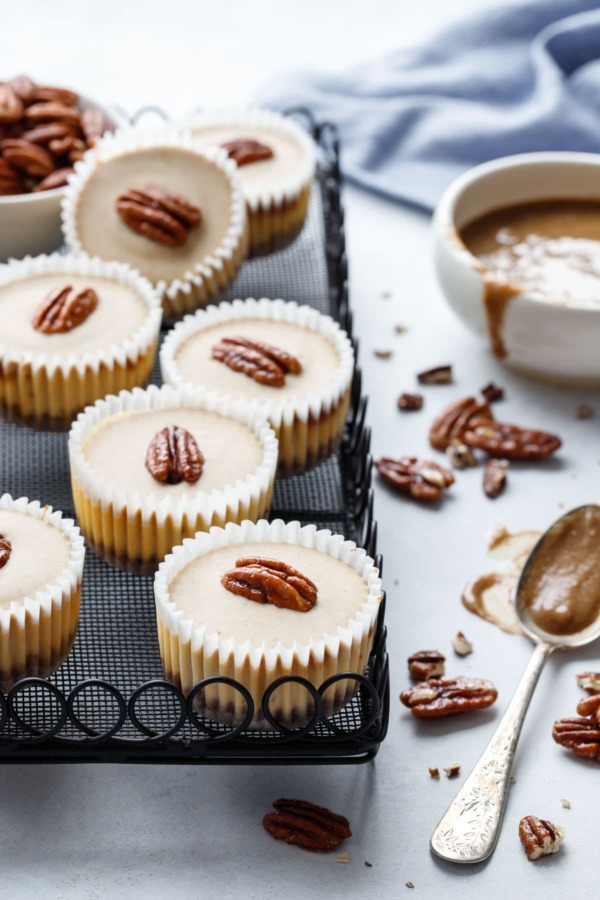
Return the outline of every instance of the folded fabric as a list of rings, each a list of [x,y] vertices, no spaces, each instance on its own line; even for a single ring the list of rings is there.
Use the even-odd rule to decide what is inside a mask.
[[[439,33],[424,46],[400,50],[380,60],[360,66],[344,74],[291,73],[262,88],[260,102],[279,108],[305,106],[320,120],[336,122],[342,138],[342,169],[348,180],[383,195],[431,209],[448,183],[458,174],[476,164],[508,154],[540,150],[572,150],[600,152],[600,10],[597,3],[580,0],[531,0],[489,9]]]

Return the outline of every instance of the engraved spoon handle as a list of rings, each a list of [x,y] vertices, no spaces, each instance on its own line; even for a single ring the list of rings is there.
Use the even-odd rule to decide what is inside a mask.
[[[447,860],[460,863],[476,863],[485,860],[494,850],[499,834],[508,791],[510,774],[518,740],[529,704],[543,667],[554,646],[541,642],[537,644],[517,689],[486,749],[438,824],[431,838],[431,848],[439,856]]]

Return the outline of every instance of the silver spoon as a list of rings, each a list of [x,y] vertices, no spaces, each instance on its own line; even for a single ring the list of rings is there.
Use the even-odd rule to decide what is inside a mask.
[[[510,775],[518,741],[526,713],[544,664],[554,649],[574,649],[590,643],[600,637],[600,618],[583,630],[569,635],[554,635],[542,630],[532,621],[528,610],[523,604],[523,584],[535,558],[549,537],[570,518],[585,515],[588,511],[600,513],[599,506],[589,505],[572,510],[552,525],[542,536],[530,554],[517,585],[516,610],[523,631],[535,644],[534,652],[515,693],[502,719],[484,752],[436,827],[431,838],[431,848],[435,854],[446,860],[466,864],[478,863],[488,858],[495,848],[498,839],[508,792]]]

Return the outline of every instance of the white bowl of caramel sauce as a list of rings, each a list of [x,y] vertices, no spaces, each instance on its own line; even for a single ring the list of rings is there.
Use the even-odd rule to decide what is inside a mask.
[[[486,339],[492,352],[509,366],[534,377],[575,385],[600,386],[600,155],[565,152],[541,152],[501,158],[472,169],[454,181],[442,196],[434,216],[434,257],[439,281],[450,306],[469,328]]]

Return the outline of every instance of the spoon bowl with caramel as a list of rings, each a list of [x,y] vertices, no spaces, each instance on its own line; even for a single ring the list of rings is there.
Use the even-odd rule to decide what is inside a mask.
[[[435,829],[431,841],[431,848],[440,858],[459,863],[478,863],[489,857],[495,848],[503,817],[515,752],[527,709],[545,662],[555,649],[576,649],[600,638],[600,506],[588,505],[574,509],[559,519],[542,535],[525,564],[517,588],[516,610],[523,631],[535,644],[534,652],[517,689],[500,723],[483,754]]]
[[[454,181],[441,199],[434,217],[434,255],[439,282],[451,307],[469,328],[484,337],[494,355],[516,370],[542,379],[587,386],[600,385],[600,356],[596,349],[600,340],[600,154],[546,152],[505,157],[474,168]]]

